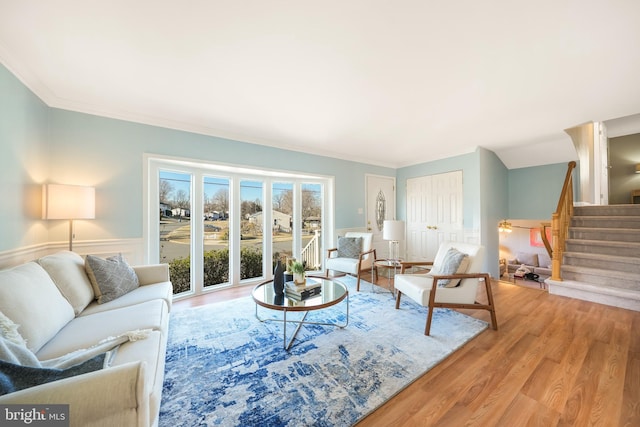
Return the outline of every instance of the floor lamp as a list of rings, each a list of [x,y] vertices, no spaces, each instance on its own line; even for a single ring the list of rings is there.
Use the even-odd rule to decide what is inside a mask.
[[[385,220],[383,224],[383,240],[389,240],[389,258],[395,263],[400,260],[399,247],[399,242],[404,240],[405,228],[405,222],[400,220]]]
[[[53,184],[43,184],[43,219],[51,220],[62,219],[69,220],[69,251],[73,251],[73,241],[74,237],[73,228],[73,219],[95,219],[95,187]]]

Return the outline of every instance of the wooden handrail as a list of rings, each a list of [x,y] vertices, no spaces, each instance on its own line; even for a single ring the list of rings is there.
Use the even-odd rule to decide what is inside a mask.
[[[561,268],[565,243],[567,237],[570,220],[573,215],[573,183],[572,178],[573,174],[573,170],[576,166],[576,162],[572,161],[568,163],[568,167],[563,186],[556,211],[552,215],[552,273],[551,280],[562,281],[561,272]]]

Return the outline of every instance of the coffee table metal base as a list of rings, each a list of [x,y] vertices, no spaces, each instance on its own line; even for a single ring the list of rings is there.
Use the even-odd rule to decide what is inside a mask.
[[[287,319],[287,314],[288,310],[283,309],[283,319],[269,318],[261,318],[258,313],[258,304],[255,305],[255,317],[261,322],[274,321],[283,323],[283,345],[285,350],[289,350],[291,347],[300,329],[304,324],[328,326],[332,326],[342,328],[348,326],[349,320],[349,296],[347,293],[346,298],[346,321],[342,324],[338,323],[316,322],[307,322],[305,320],[310,311],[305,311],[301,320],[295,320]],[[287,323],[293,323],[297,325],[291,337],[287,341]],[[302,311],[296,310],[298,312]]]

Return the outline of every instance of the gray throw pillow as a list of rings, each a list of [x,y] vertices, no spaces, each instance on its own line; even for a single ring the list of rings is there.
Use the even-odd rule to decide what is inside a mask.
[[[91,255],[87,255],[85,262],[85,268],[94,289],[94,293],[99,304],[105,303],[113,300],[139,287],[139,283],[138,278],[133,268],[129,266],[120,253],[119,255],[105,259]]]
[[[445,255],[445,256],[441,265],[436,267],[429,272],[430,276],[460,274],[465,273],[469,263],[468,255],[461,252],[454,248],[450,248]],[[450,288],[458,286],[460,279],[438,279],[438,287],[445,287]]]
[[[362,251],[362,247],[363,241],[362,237],[338,237],[338,257],[343,258],[359,258],[359,256]]]

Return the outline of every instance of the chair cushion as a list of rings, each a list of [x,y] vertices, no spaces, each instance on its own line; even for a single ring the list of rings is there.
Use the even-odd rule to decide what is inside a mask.
[[[350,258],[339,258],[328,258],[326,261],[326,269],[336,271],[357,275],[358,273],[358,267],[359,263],[358,259]]]
[[[337,246],[339,258],[359,258],[362,248],[363,239],[360,237],[339,237],[338,240],[338,246]]]
[[[113,300],[139,287],[139,283],[138,278],[133,268],[129,266],[121,254],[104,259],[88,254],[84,265],[94,290],[95,295],[99,304],[105,303]]]
[[[429,276],[460,274],[465,273],[469,265],[469,258],[467,254],[463,253],[452,247],[448,249],[441,264],[437,265],[430,271]],[[438,279],[438,286],[450,288],[458,286],[460,279]]]

